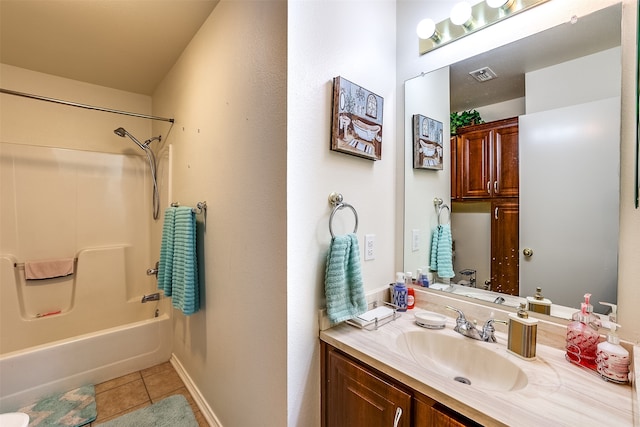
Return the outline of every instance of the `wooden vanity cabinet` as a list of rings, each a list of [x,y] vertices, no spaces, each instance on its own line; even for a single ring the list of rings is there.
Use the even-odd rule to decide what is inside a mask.
[[[519,193],[518,148],[518,117],[477,125],[464,127],[458,129],[454,144],[452,139],[452,197],[456,200],[470,200],[513,197],[517,197]]]
[[[478,426],[480,425],[449,409],[430,398],[401,384],[357,360],[343,353],[325,342],[321,341],[322,413],[322,427],[329,427],[462,427]]]

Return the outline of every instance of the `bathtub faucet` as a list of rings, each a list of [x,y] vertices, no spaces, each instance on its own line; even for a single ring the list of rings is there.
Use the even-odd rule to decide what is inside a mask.
[[[154,294],[143,295],[141,302],[142,303],[144,303],[152,301],[157,301],[161,298],[160,297],[159,293],[152,293]]]

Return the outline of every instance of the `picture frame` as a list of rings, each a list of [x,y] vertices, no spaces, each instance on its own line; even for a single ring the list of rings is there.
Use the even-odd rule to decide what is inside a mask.
[[[443,170],[443,123],[420,114],[413,114],[413,165],[415,169]]]
[[[331,140],[330,149],[336,151],[376,161],[382,159],[383,107],[384,101],[382,97],[340,76],[333,78],[333,100]]]

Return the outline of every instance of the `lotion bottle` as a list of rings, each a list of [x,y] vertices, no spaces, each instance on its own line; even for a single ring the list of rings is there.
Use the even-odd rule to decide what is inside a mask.
[[[629,370],[630,360],[629,353],[625,348],[620,345],[620,340],[616,333],[616,329],[620,327],[615,321],[617,308],[615,304],[600,302],[603,305],[607,305],[612,307],[612,311],[609,317],[609,322],[610,330],[607,336],[607,341],[599,343],[597,347],[596,356],[597,371],[604,380],[622,384],[629,382]]]

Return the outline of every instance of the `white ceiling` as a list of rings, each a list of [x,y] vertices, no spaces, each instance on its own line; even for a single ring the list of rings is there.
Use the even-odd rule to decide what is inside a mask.
[[[526,73],[621,45],[621,6],[618,4],[580,18],[573,24],[569,22],[469,59],[452,65],[450,69],[451,103],[451,111],[458,112],[525,96],[524,77]],[[499,78],[479,83],[467,73],[489,66]]]
[[[0,0],[0,62],[18,67],[131,92],[151,95],[214,8],[219,0]]]

